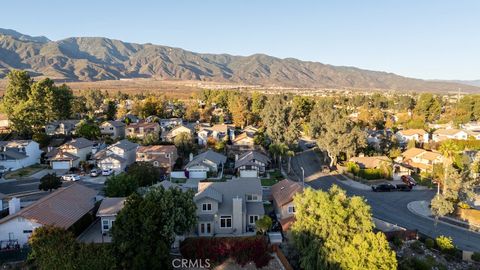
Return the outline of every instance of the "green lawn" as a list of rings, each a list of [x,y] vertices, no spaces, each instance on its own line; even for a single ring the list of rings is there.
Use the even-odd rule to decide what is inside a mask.
[[[6,173],[4,177],[6,179],[16,179],[29,176],[46,168],[46,165],[36,164],[28,167],[27,167],[14,171]]]
[[[268,178],[266,179],[261,179],[261,185],[264,186],[271,186],[277,183],[278,181],[279,180]]]

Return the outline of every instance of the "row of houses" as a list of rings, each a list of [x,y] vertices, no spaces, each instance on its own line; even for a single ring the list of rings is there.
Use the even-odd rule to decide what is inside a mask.
[[[287,230],[294,221],[295,207],[293,199],[296,194],[303,192],[303,186],[297,182],[285,179],[276,184],[272,188],[272,198],[264,198],[260,178],[236,178],[225,182],[199,182],[193,200],[197,207],[197,226],[187,234],[191,236],[242,236],[255,234],[255,222],[266,214],[264,206],[265,201],[270,201],[274,206],[275,212],[283,230]],[[0,241],[21,246],[27,244],[30,236],[35,229],[44,226],[54,226],[66,229],[71,229],[87,215],[96,216],[101,228],[90,227],[86,230],[99,230],[93,234],[101,234],[102,238],[97,239],[86,237],[89,241],[109,241],[108,234],[115,221],[116,216],[124,207],[126,198],[103,198],[94,190],[79,184],[74,184],[53,192],[28,206],[21,208],[20,199],[12,198],[9,202],[9,215],[0,220]],[[168,181],[164,181],[157,185],[167,188],[183,188]],[[97,211],[95,206],[100,200],[101,202]]]

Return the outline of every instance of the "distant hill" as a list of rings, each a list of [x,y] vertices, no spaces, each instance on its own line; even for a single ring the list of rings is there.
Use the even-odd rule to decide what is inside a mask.
[[[480,87],[480,80],[452,80],[448,81],[445,81],[451,83],[455,83],[467,85],[473,86]]]
[[[157,45],[128,43],[123,41],[99,37],[74,37],[52,42],[47,37],[33,37],[10,30],[0,29],[0,78],[5,76],[11,69],[24,69],[30,71],[33,76],[47,76],[58,80],[77,81],[114,80],[124,78],[150,78],[172,80],[192,80],[241,83],[268,86],[299,87],[332,88],[382,89],[412,91],[456,91],[459,87],[464,91],[480,91],[478,87],[450,82],[428,81],[403,77],[392,73],[365,70],[353,67],[327,65],[317,62],[302,61],[291,58],[282,59],[262,54],[247,56],[236,56],[225,54],[208,54],[196,53],[177,48]]]

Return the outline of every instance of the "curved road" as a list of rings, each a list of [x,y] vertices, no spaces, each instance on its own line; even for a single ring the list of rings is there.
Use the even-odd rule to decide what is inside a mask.
[[[480,235],[458,227],[440,222],[435,226],[433,220],[411,213],[407,208],[407,204],[412,201],[425,200],[429,201],[435,195],[435,191],[429,190],[402,192],[377,193],[367,190],[360,190],[344,184],[336,176],[321,174],[321,161],[313,150],[307,150],[297,154],[292,160],[292,168],[295,174],[299,176],[303,174],[300,167],[303,167],[305,174],[305,180],[311,188],[326,190],[334,183],[346,190],[350,196],[355,195],[364,197],[370,205],[372,209],[373,216],[391,223],[410,229],[416,229],[422,233],[433,238],[439,235],[443,235],[450,236],[461,250],[480,251]]]

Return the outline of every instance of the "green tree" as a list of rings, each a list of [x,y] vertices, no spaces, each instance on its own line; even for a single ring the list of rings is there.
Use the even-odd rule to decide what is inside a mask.
[[[114,120],[117,112],[117,106],[114,100],[109,100],[106,105],[107,105],[107,109],[105,113],[107,120]]]
[[[138,189],[139,185],[137,179],[132,176],[125,173],[120,173],[122,174],[114,175],[108,178],[105,183],[105,192],[106,196],[111,197],[126,197],[134,193]]]
[[[119,267],[123,269],[170,269],[172,268],[169,250],[174,241],[176,235],[181,235],[190,230],[196,225],[196,206],[193,200],[193,191],[184,192],[179,189],[170,189],[166,190],[161,188],[153,188],[142,197],[136,194],[129,197],[124,207],[117,216],[115,223],[111,230],[115,256],[117,259]]]
[[[131,177],[137,181],[139,187],[149,186],[154,184],[160,181],[162,173],[159,168],[154,166],[150,163],[146,162],[136,162],[129,167],[126,174]]]
[[[82,93],[84,98],[85,103],[85,107],[89,116],[92,116],[96,113],[94,112],[100,109],[101,107],[105,98],[105,96],[100,90],[96,89],[91,89]]]
[[[272,220],[269,216],[265,215],[260,219],[258,219],[255,223],[257,231],[261,233],[262,234],[266,234],[270,229],[272,225]]]
[[[57,189],[62,186],[62,182],[60,178],[54,173],[49,173],[45,175],[40,179],[39,189],[41,190],[48,191],[52,191],[53,189]]]
[[[293,197],[296,210],[296,220],[292,227],[292,231],[294,242],[300,254],[300,265],[302,269],[310,270],[323,269],[396,269],[397,263],[395,254],[390,248],[385,236],[381,233],[373,233],[373,227],[372,216],[370,208],[360,196],[348,197],[345,192],[336,186],[332,186],[328,192],[306,189],[303,194]]]
[[[336,164],[339,157],[343,154],[346,156],[346,160],[355,155],[362,148],[366,147],[366,136],[364,132],[350,120],[346,117],[344,112],[336,111],[325,106],[318,103],[311,116],[311,125],[313,137],[317,139],[317,144],[319,148],[326,152],[330,160],[330,167]]]
[[[75,249],[76,244],[74,235],[70,232],[60,228],[51,226],[41,226],[43,227],[36,228],[29,239],[29,244],[31,248],[31,251],[29,255],[29,260],[33,260],[36,266],[40,269],[75,269],[75,259],[76,254]]]
[[[284,96],[278,95],[273,95],[266,103],[262,113],[262,120],[265,128],[265,132],[273,143],[284,143],[288,145],[295,143],[298,139],[301,128],[298,116],[289,103],[286,101]]]
[[[442,102],[440,98],[430,93],[422,93],[419,97],[414,110],[414,113],[418,115],[423,117],[426,122],[432,122],[438,119],[441,114],[442,108]]]
[[[192,136],[188,133],[187,132],[183,132],[174,137],[174,142],[175,146],[176,146],[180,156],[184,158],[188,157],[189,154],[193,152],[195,148]]]
[[[101,134],[100,129],[97,123],[96,123],[91,120],[85,120],[85,119],[80,121],[75,130],[75,134],[79,137],[83,137],[90,140],[94,140],[99,138]]]

